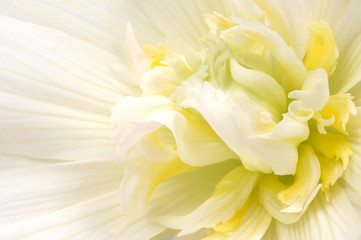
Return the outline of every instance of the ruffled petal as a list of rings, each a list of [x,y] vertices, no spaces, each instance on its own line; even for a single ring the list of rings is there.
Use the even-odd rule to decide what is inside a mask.
[[[225,174],[235,167],[239,165],[239,161],[228,161],[209,166],[190,172],[175,176],[164,181],[154,191],[144,212],[138,218],[131,222],[124,222],[120,227],[118,234],[118,239],[125,240],[130,240],[149,239],[165,230],[167,228],[157,223],[158,218],[163,215],[172,216],[181,216],[190,212],[197,208],[201,204],[212,195],[215,186]]]
[[[192,233],[202,228],[211,228],[221,222],[226,222],[231,219],[240,208],[245,204],[259,177],[259,174],[247,171],[243,166],[239,166],[228,173],[216,186],[213,195],[206,201],[196,209],[186,216],[178,217],[169,217],[165,216],[158,219],[161,224],[175,229],[179,229],[182,231],[178,235],[184,235]]]

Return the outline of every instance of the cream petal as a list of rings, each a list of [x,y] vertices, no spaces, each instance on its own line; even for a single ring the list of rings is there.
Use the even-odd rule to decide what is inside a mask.
[[[296,54],[299,59],[303,59],[306,51],[308,39],[308,30],[306,26],[306,16],[305,5],[303,1],[286,1],[286,2],[279,0],[254,0],[261,8],[266,14],[266,18],[271,28],[279,33],[287,43],[291,47],[294,49]]]
[[[221,222],[226,222],[233,217],[236,212],[244,205],[252,191],[255,184],[259,178],[259,174],[250,172],[242,166],[239,166],[228,173],[216,186],[213,195],[206,201],[196,209],[189,214],[181,217],[170,217],[166,216],[158,218],[158,222],[163,223],[161,224],[175,229],[179,229],[182,231],[178,235],[186,235],[197,231],[202,228],[210,228],[215,226]]]
[[[142,159],[133,159],[127,166],[124,172],[124,176],[120,185],[119,194],[121,203],[126,212],[126,217],[132,219],[140,214],[148,202],[155,187],[165,180],[180,173],[192,170],[193,169],[186,165],[178,159],[166,162],[148,162]]]
[[[136,3],[129,1],[121,1],[111,0],[106,2],[99,0],[77,0],[75,1],[67,0],[59,2],[34,0],[21,0],[16,2],[10,1],[2,1],[0,4],[0,14],[31,22],[60,30],[64,32],[89,43],[103,49],[108,52],[115,55],[126,55],[127,50],[124,41],[124,35],[126,22],[131,20],[132,24],[136,29],[137,36],[142,42],[161,41],[161,35],[156,26],[152,25],[149,20],[139,9]]]
[[[357,36],[361,33],[361,27],[356,23],[361,21],[361,17],[359,13],[361,9],[361,2],[357,0],[352,0],[347,3],[344,9],[335,9],[335,6],[333,6],[333,10],[338,12],[339,18],[334,24],[333,28],[335,40],[340,51],[343,51],[343,48],[347,46],[350,42],[354,41]]]
[[[321,68],[317,69],[317,70],[309,72],[309,73],[303,85],[301,90],[295,90],[289,93],[288,96],[290,98],[297,99],[288,105],[288,110],[291,116],[302,121],[306,121],[313,117],[313,111],[319,111],[323,109],[328,100],[329,96],[328,76],[325,70]]]
[[[112,237],[112,233],[118,226],[122,217],[120,205],[116,202],[116,191],[106,193],[79,203],[49,214],[45,214],[39,217],[27,221],[19,220],[14,225],[6,225],[1,227],[0,237],[4,239],[25,239],[29,240],[46,239],[91,239],[95,235],[99,235],[103,237]],[[22,231],[18,231],[20,227]]]
[[[357,116],[351,116],[347,126],[350,133],[350,137],[349,135],[346,139],[350,142],[353,153],[348,166],[345,170],[342,178],[357,192],[361,195],[361,137],[361,123],[360,125],[361,117],[361,108],[357,106]]]
[[[116,191],[122,177],[123,167],[121,164],[113,161],[80,161],[82,162],[62,163],[58,163],[46,165],[29,167],[7,171],[0,176],[0,187],[2,190],[0,194],[1,203],[0,220],[1,225],[0,230],[0,234],[1,238],[6,239],[22,234],[26,236],[34,231],[45,231],[47,223],[40,219],[52,219],[48,226],[56,227],[62,221],[66,222],[79,219],[86,216],[75,212],[70,216],[59,219],[55,217],[59,212],[66,211],[69,213],[67,209],[90,199],[113,192],[113,199],[116,200]],[[17,231],[20,225],[24,226],[23,231]],[[119,203],[113,201],[114,208]]]
[[[191,0],[182,0],[170,1],[158,0],[151,2],[144,0],[138,1],[139,6],[154,25],[164,34],[169,45],[173,48],[183,49],[185,43],[199,43],[200,39],[205,39],[208,35],[208,28],[202,15],[215,11],[220,14],[226,16],[244,16],[249,19],[253,19],[258,18],[259,14],[254,3],[248,0],[236,1],[226,0],[221,2],[214,0],[203,0],[195,2]]]
[[[116,146],[110,138],[112,131],[108,118],[103,115],[89,112],[23,97],[16,95],[0,92],[0,128],[2,133],[0,137],[0,152],[12,155],[20,155],[32,158],[37,158],[58,161],[104,160],[112,160],[116,158]]]
[[[360,217],[355,212],[347,196],[342,188],[337,183],[332,189],[331,201],[327,202],[323,193],[321,191],[318,195],[311,203],[303,217],[296,223],[290,225],[286,225],[279,222],[276,223],[278,235],[280,239],[300,240],[307,239],[325,239],[329,240],[358,239],[361,233],[360,228]]]

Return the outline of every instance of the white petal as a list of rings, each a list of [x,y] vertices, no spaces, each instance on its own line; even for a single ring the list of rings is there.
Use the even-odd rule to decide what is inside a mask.
[[[153,39],[161,40],[161,36],[157,30],[137,7],[137,5],[133,2],[111,0],[106,2],[99,0],[78,0],[74,1],[68,0],[57,2],[51,1],[29,0],[21,1],[2,1],[0,4],[0,14],[31,22],[60,30],[105,50],[114,55],[124,55],[127,51],[123,42],[126,22],[130,20],[137,30],[137,36],[144,42],[154,41]]]
[[[180,229],[181,231],[178,235],[186,235],[197,231],[202,228],[211,228],[221,222],[226,222],[231,219],[240,208],[244,205],[253,189],[255,184],[258,179],[259,175],[248,171],[243,166],[239,166],[228,173],[216,186],[215,191],[211,197],[196,209],[186,216],[178,217],[169,217],[165,216],[158,219],[158,222],[175,229]]]
[[[343,240],[350,239],[358,239],[361,233],[360,227],[361,221],[355,212],[343,189],[336,184],[332,189],[332,193],[330,202],[327,202],[323,193],[321,191],[318,195],[312,202],[303,217],[296,223],[289,225],[287,225],[277,222],[277,231],[280,239],[300,240],[307,239]]]
[[[62,239],[94,239],[97,235],[103,237],[111,237],[114,231],[118,226],[122,217],[120,206],[116,200],[116,192],[113,191],[87,200],[52,213],[35,218],[29,221],[18,220],[14,225],[7,225],[1,229],[0,236],[3,239],[24,239],[28,240],[49,239],[61,240]]]
[[[334,31],[335,40],[340,50],[342,51],[344,47],[352,41],[354,41],[357,36],[361,33],[361,27],[357,23],[361,21],[361,17],[359,13],[361,9],[361,2],[357,0],[350,0],[344,9],[337,9],[337,10],[333,7],[333,10],[337,11],[338,17],[337,22],[335,22],[333,27]]]
[[[63,223],[87,216],[75,211],[71,216],[66,208],[80,203],[89,199],[98,197],[109,192],[114,192],[112,199],[116,200],[116,192],[122,176],[123,168],[120,163],[103,161],[92,162],[88,161],[81,162],[65,163],[60,163],[41,166],[30,167],[6,172],[1,175],[0,187],[2,190],[0,194],[1,203],[0,224],[1,222],[0,232],[1,238],[12,239],[10,236],[22,235],[32,232],[45,230],[47,226],[58,227],[60,221],[65,221]],[[68,212],[68,216],[56,217],[57,213],[64,211]],[[24,228],[19,232],[18,227],[24,224]],[[96,211],[96,205],[88,211]],[[50,222],[42,221],[39,219],[49,219]],[[115,207],[117,203],[113,200],[113,204]]]
[[[182,0],[170,1],[158,0],[150,2],[145,0],[139,0],[139,6],[154,24],[165,36],[168,42],[172,47],[179,48],[183,48],[185,43],[199,43],[200,39],[205,39],[208,35],[208,28],[202,15],[207,13],[211,13],[214,11],[225,16],[238,16],[242,15],[249,18],[257,17],[257,13],[253,4],[249,1],[245,0],[235,3],[234,1],[226,0],[221,2],[214,0],[203,0],[195,2],[190,0]],[[248,13],[248,17],[245,13],[248,8],[252,11]],[[243,10],[240,9],[244,6]]]

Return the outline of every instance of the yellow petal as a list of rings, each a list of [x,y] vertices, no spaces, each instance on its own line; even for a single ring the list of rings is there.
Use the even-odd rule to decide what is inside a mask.
[[[318,191],[319,187],[318,184],[320,177],[320,165],[317,157],[313,150],[309,145],[304,144],[299,147],[299,158],[297,166],[297,170],[293,184],[285,190],[281,191],[278,195],[279,198],[287,207],[281,211],[286,212],[290,212],[295,213],[300,212],[304,209],[307,204],[307,202],[313,199]]]
[[[313,22],[309,23],[309,27],[311,34],[308,45],[306,54],[303,61],[307,70],[314,70],[319,68],[323,68],[327,71],[328,75],[331,75],[336,66],[336,62],[338,58],[339,54],[338,49],[334,40],[331,29],[327,22],[322,21],[320,22]]]

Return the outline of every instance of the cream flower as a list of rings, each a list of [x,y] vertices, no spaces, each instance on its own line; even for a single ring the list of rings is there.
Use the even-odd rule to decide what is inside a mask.
[[[361,235],[361,119],[360,111],[361,49],[361,2],[357,0],[344,1],[308,0],[283,1],[279,0],[199,0],[172,0],[66,1],[17,0],[0,2],[0,44],[0,118],[2,133],[0,140],[1,171],[0,216],[0,239],[107,239],[134,240],[171,238],[176,239],[228,240],[257,239],[359,239]]]

